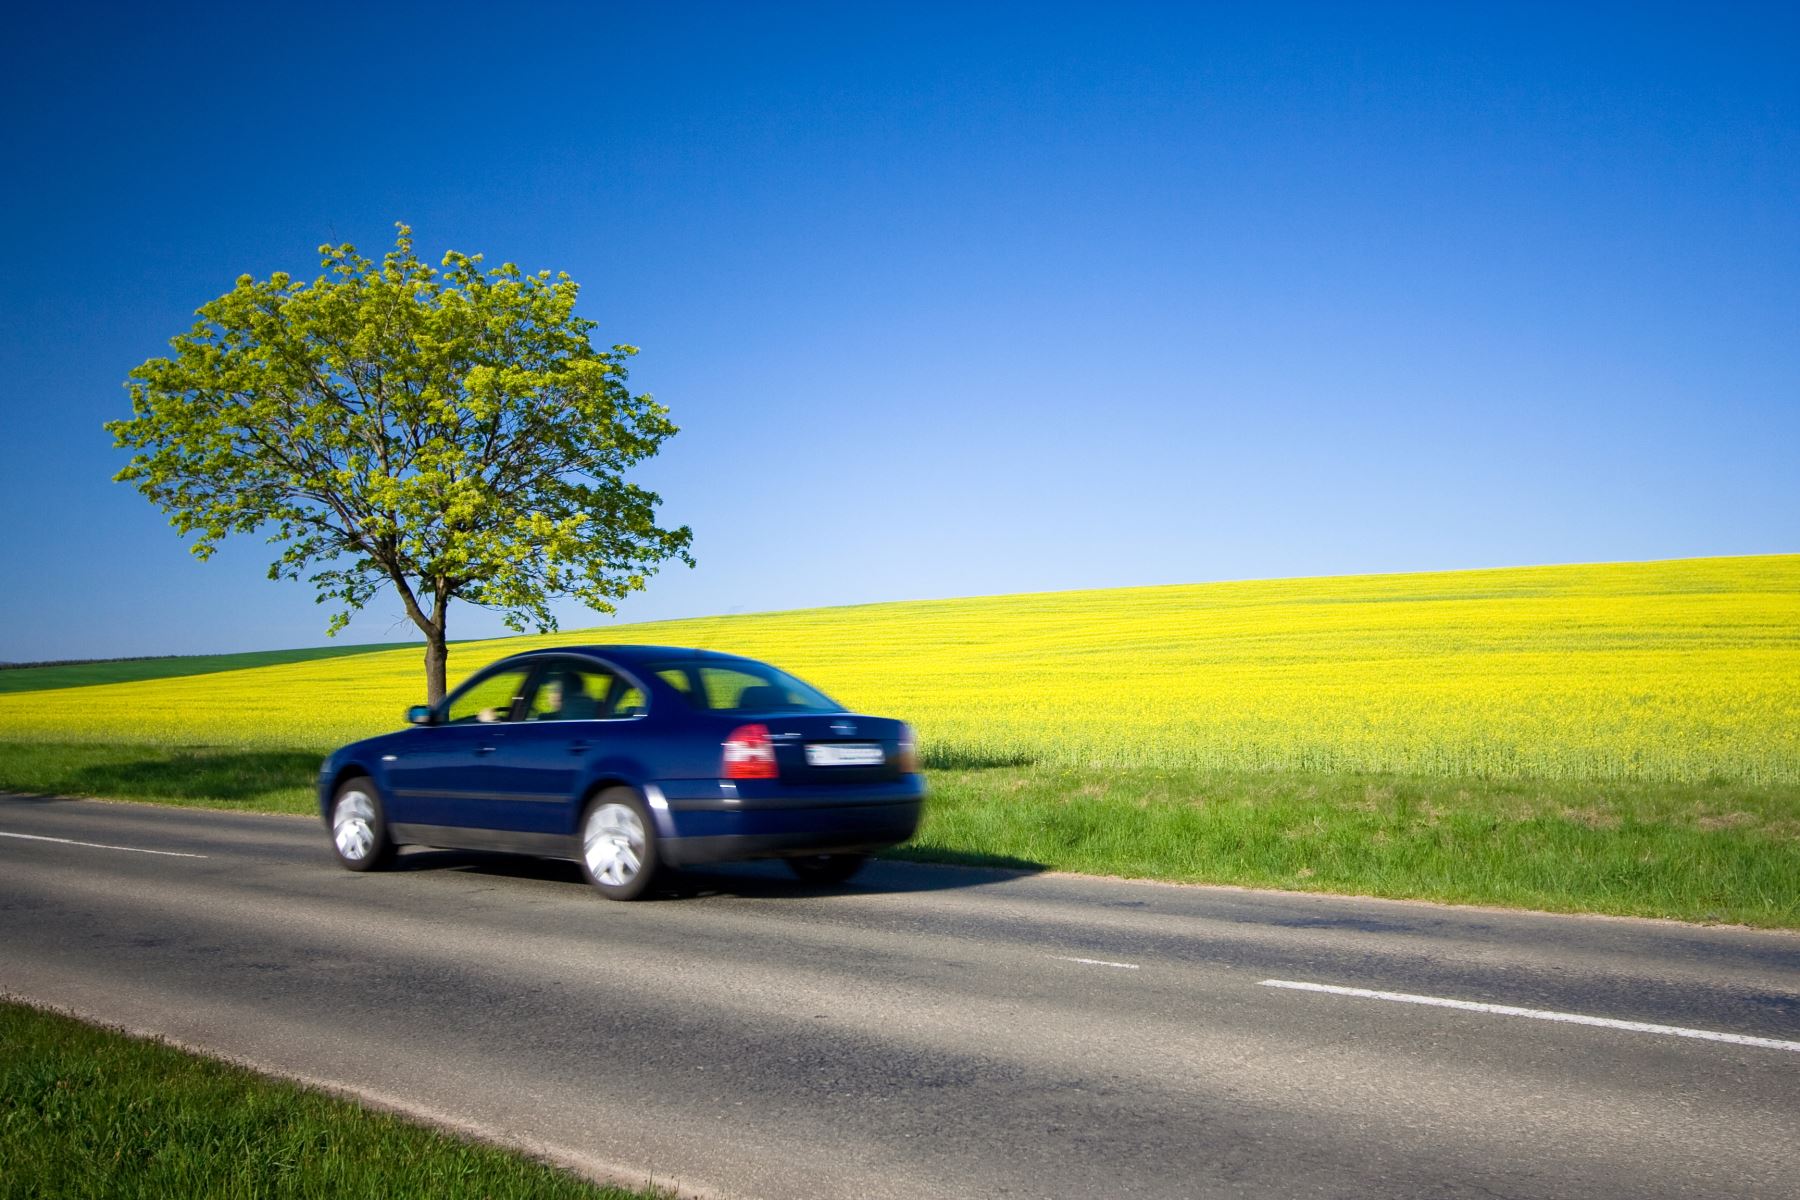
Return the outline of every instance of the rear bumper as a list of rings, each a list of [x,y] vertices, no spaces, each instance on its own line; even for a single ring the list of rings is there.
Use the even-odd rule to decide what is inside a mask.
[[[910,776],[898,781],[826,795],[790,792],[779,794],[746,794],[730,799],[721,796],[716,783],[711,784],[711,796],[683,795],[673,787],[666,798],[668,828],[660,831],[659,853],[673,866],[807,854],[871,852],[902,843],[914,835],[921,819],[925,789],[921,777]]]
[[[772,832],[765,831],[670,838],[660,843],[659,851],[672,866],[687,866],[748,859],[831,853],[865,853],[881,850],[908,840],[916,832],[921,808],[916,802],[910,805],[884,806],[879,821]],[[876,817],[875,813],[859,810],[855,815],[860,818]]]

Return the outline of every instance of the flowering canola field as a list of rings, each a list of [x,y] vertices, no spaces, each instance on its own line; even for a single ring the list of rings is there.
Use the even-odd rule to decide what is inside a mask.
[[[1035,763],[1111,767],[1197,766],[1537,779],[1800,782],[1800,555],[1778,556],[1203,584],[895,603],[641,624],[452,646],[452,682],[503,654],[541,645],[621,641],[697,645],[768,659],[810,680],[854,709],[904,716],[918,727],[929,764]],[[323,748],[397,726],[403,708],[422,699],[422,664],[417,651],[387,652],[143,682],[0,695],[0,739]]]

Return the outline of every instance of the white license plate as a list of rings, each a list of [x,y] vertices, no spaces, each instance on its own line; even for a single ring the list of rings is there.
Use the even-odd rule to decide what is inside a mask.
[[[817,767],[844,766],[870,766],[881,765],[885,760],[883,749],[879,744],[862,743],[840,744],[808,744],[805,749],[807,764]]]

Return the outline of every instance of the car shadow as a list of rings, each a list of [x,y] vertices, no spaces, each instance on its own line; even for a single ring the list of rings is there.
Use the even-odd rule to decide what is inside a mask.
[[[23,805],[32,804],[36,805],[78,802],[80,798],[63,795],[30,793],[8,791],[0,793],[0,804],[9,805]]]
[[[997,856],[968,856],[1000,860],[986,863],[946,863],[876,857],[848,883],[833,885],[808,884],[795,878],[781,862],[766,860],[695,867],[670,872],[647,899],[668,900],[720,897],[776,900],[814,898],[854,894],[902,894],[946,891],[993,885],[1047,869],[1040,864]],[[576,862],[499,853],[416,847],[401,852],[390,869],[397,871],[451,871],[495,877],[589,886]]]
[[[489,876],[587,885],[578,865],[566,860],[538,858],[528,855],[441,848],[405,847],[387,869],[396,872],[452,871]]]

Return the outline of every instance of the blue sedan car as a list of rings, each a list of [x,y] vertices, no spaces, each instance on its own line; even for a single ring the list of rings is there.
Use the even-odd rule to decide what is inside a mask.
[[[438,705],[409,710],[410,728],[347,745],[326,759],[319,778],[320,808],[341,864],[358,872],[386,865],[403,844],[516,852],[578,861],[589,881],[613,899],[644,895],[666,868],[754,858],[782,858],[803,881],[838,884],[853,875],[871,852],[909,839],[917,828],[925,792],[912,731],[900,721],[851,713],[816,689],[765,663],[715,652],[652,646],[592,646],[528,652],[500,660],[476,674]]]

